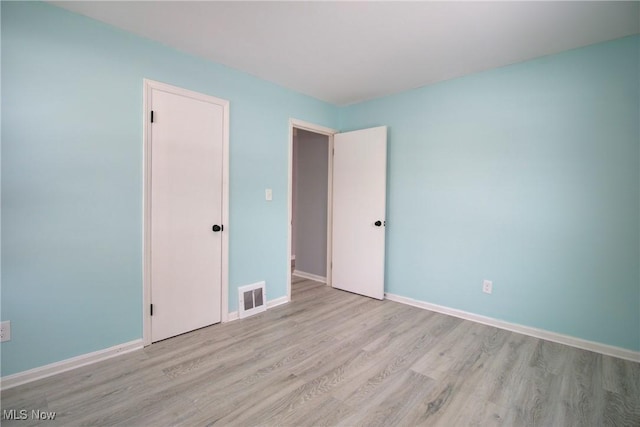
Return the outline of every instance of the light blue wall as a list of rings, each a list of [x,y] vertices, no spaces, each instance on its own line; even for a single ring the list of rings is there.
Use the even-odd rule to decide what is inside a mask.
[[[349,130],[380,125],[389,125],[386,292],[633,350],[640,350],[640,154],[639,65],[640,37],[635,36],[501,68],[340,109],[341,130]],[[481,292],[482,279],[494,280],[492,296]]]
[[[12,341],[2,344],[2,376],[142,338],[142,79],[149,78],[230,100],[230,307],[236,310],[237,286],[266,279],[270,299],[286,295],[288,119],[293,117],[331,127],[337,126],[337,108],[251,76],[179,52],[47,4],[2,2],[2,319],[12,320]],[[273,202],[264,201],[264,188],[273,188]]]

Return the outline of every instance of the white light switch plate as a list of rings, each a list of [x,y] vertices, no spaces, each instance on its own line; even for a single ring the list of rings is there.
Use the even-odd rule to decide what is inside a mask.
[[[272,199],[272,189],[266,189],[265,192],[265,198],[267,201],[271,201]]]

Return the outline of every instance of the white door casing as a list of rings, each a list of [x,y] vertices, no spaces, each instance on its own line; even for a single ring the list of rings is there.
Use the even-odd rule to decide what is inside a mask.
[[[145,307],[153,303],[153,316],[145,316],[145,343],[147,344],[225,320],[227,312],[227,269],[228,131],[228,102],[223,100],[155,82],[145,81],[145,94],[148,120],[153,110],[153,122],[145,125]],[[216,233],[212,229],[214,223],[224,228]]]
[[[385,233],[386,193],[386,166],[387,126],[334,134],[333,179],[332,264],[332,283],[333,287],[378,299],[384,299]]]
[[[287,289],[287,300],[291,302],[291,278],[292,274],[290,261],[292,253],[292,212],[293,178],[292,174],[293,170],[293,137],[294,129],[301,129],[328,136],[328,173],[327,180],[328,184],[327,205],[327,267],[326,284],[331,286],[331,260],[332,236],[331,229],[333,196],[332,195],[332,169],[333,155],[332,157],[333,145],[333,136],[338,131],[333,129],[301,120],[292,118],[289,123],[288,166],[288,198],[287,202],[288,212],[287,255],[286,259]]]

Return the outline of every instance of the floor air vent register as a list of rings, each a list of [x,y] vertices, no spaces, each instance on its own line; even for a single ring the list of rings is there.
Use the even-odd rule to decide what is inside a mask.
[[[245,318],[257,314],[266,310],[266,303],[265,282],[259,282],[254,284],[243,286],[238,288],[239,294],[239,318]]]

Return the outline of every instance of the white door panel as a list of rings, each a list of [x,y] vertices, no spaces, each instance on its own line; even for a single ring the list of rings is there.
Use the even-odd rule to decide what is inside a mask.
[[[152,342],[160,340],[219,322],[221,318],[221,278],[222,244],[221,232],[212,232],[212,226],[222,222],[223,106],[153,88],[151,98],[154,117],[151,127],[151,301],[154,307],[151,322]]]
[[[386,194],[386,164],[387,128],[385,126],[338,134],[334,136],[333,178],[332,281],[333,287],[379,299],[384,299],[385,228]]]

